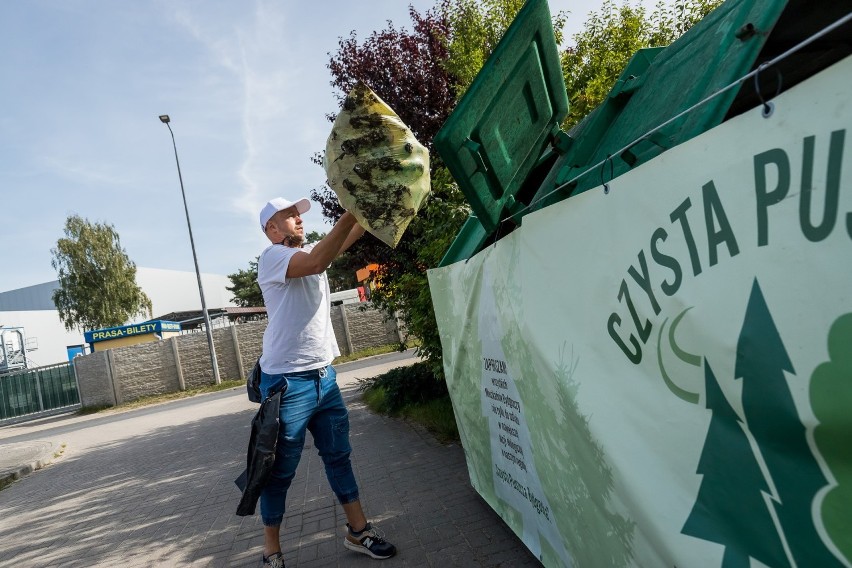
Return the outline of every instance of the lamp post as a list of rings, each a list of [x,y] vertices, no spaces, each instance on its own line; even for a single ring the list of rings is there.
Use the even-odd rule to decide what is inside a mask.
[[[168,115],[160,115],[159,118],[168,128],[171,134],[175,155],[180,184],[193,257],[201,302],[203,316],[206,328],[206,332],[211,358],[211,362],[215,384],[221,384],[221,379],[219,373],[216,353],[213,340],[211,323],[206,304],[197,258],[185,194],[174,135],[169,123],[170,119]]]

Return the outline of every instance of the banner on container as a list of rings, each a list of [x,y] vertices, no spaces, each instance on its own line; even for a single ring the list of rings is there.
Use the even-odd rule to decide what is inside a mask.
[[[774,99],[775,113],[764,119],[760,107],[733,119],[611,182],[608,195],[599,187],[524,217],[523,226],[470,260],[430,271],[429,279],[443,346],[446,373],[473,486],[547,566],[849,566],[852,556],[852,122],[848,91],[852,60],[848,58]]]

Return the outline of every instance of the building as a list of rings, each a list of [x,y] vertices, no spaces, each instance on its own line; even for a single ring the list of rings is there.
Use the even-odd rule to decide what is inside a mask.
[[[26,334],[27,356],[30,367],[62,362],[69,359],[69,353],[79,352],[79,347],[85,344],[83,330],[67,331],[59,318],[57,309],[52,300],[53,291],[58,288],[58,281],[54,280],[18,289],[0,293],[0,327],[24,329]],[[196,273],[190,272],[138,267],[136,281],[152,302],[152,316],[177,312],[200,310],[201,306]],[[232,293],[225,288],[232,284],[227,276],[214,274],[201,274],[208,310],[233,308]]]

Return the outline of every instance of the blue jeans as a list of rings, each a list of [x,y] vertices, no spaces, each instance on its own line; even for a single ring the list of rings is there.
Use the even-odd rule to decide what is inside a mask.
[[[280,414],[280,425],[274,467],[269,479],[260,496],[261,518],[265,526],[279,526],[283,519],[287,491],[293,479],[304,447],[306,430],[310,430],[317,450],[324,463],[327,479],[340,504],[347,504],[358,500],[358,489],[350,461],[349,425],[348,414],[336,381],[336,372],[331,365],[323,368],[297,373],[261,375],[260,390],[264,398],[272,391],[279,390],[286,381],[287,390],[281,401]]]

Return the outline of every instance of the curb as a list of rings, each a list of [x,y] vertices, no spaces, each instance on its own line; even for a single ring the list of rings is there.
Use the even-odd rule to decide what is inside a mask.
[[[17,480],[51,463],[54,455],[56,444],[48,441],[35,441],[2,446],[3,454],[9,457],[4,457],[0,462],[0,490]]]

